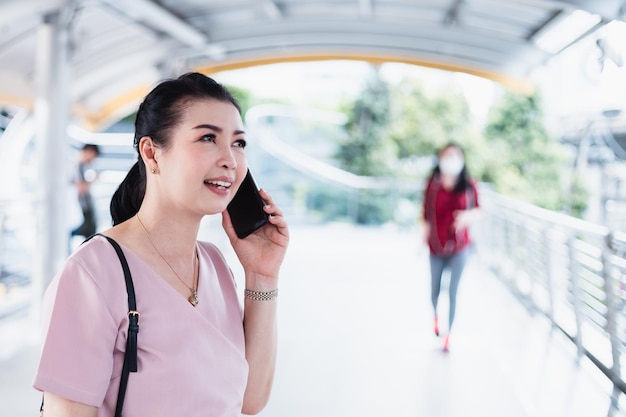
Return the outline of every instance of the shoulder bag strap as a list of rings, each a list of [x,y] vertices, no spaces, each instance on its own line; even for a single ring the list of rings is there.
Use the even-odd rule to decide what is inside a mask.
[[[133,282],[129,267],[124,254],[118,243],[113,239],[107,236],[100,234],[96,234],[107,239],[114,248],[120,261],[124,274],[128,298],[128,306],[129,326],[125,353],[115,413],[115,417],[121,417],[124,400],[129,376],[129,372],[137,372],[137,335],[139,331],[139,326],[138,324],[140,315],[136,308],[136,302]]]
[[[130,371],[131,372],[137,372],[137,335],[139,331],[139,313],[136,309],[136,302],[133,282],[129,267],[123,252],[118,243],[113,239],[100,233],[92,235],[82,243],[86,242],[95,236],[101,236],[108,240],[115,250],[121,263],[125,279],[128,298],[128,308],[129,324],[126,348],[116,406],[115,417],[122,417],[122,410]],[[41,415],[43,417],[44,402],[43,397],[40,409]]]

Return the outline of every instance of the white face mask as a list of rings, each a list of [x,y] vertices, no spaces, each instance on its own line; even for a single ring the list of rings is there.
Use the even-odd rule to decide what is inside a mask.
[[[439,168],[442,173],[451,176],[455,176],[460,174],[464,166],[464,162],[461,158],[454,156],[448,156],[443,158],[439,162]]]

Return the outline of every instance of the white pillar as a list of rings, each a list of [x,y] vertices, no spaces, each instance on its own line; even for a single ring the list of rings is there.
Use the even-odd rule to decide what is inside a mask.
[[[66,134],[70,108],[68,51],[69,47],[68,13],[62,8],[45,16],[39,28],[37,44],[36,71],[37,96],[34,109],[36,127],[35,131],[36,153],[38,163],[36,200],[37,210],[36,237],[33,276],[33,311],[38,312],[43,292],[67,255],[68,251],[68,232],[65,219],[66,203],[68,138]]]

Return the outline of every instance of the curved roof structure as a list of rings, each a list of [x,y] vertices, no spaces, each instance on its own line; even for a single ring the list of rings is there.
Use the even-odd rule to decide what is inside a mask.
[[[360,59],[378,62],[398,61],[469,73],[492,79],[518,91],[527,91],[531,86],[529,79],[532,70],[560,51],[611,20],[622,17],[622,0],[377,0],[18,0],[0,2],[0,104],[15,104],[31,108],[35,95],[38,27],[52,14],[61,10],[57,17],[67,29],[73,114],[97,127],[113,117],[117,110],[136,101],[159,78],[184,70],[195,69],[206,73],[266,63],[300,60],[335,59]],[[580,32],[570,34],[558,27],[573,17],[584,23]],[[562,39],[553,39],[556,32]]]

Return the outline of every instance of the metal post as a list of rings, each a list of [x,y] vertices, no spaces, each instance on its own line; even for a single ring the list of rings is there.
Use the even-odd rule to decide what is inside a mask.
[[[541,278],[536,276],[533,263],[535,260],[531,248],[533,247],[531,238],[532,230],[529,225],[533,221],[527,219],[528,223],[524,223],[524,219],[520,222],[521,238],[522,247],[520,249],[520,271],[524,271],[520,276],[525,277],[528,286],[527,291],[527,298],[534,311],[537,309],[538,303],[536,297],[536,280]]]
[[[573,337],[577,347],[577,355],[579,359],[584,355],[582,330],[583,314],[581,304],[581,291],[579,282],[578,269],[575,245],[577,238],[574,234],[568,238],[570,277],[572,296],[572,302],[574,310],[576,326],[576,333]]]
[[[555,254],[551,247],[551,232],[549,228],[545,228],[543,234],[543,263],[545,274],[545,280],[548,298],[548,309],[547,313],[550,319],[552,327],[554,328],[556,322],[555,313],[555,308],[553,276],[553,268],[552,259]]]
[[[4,205],[0,200],[0,290],[1,288],[1,282],[2,276],[4,269],[4,250],[5,228],[5,223],[6,215],[4,211]]]
[[[502,269],[503,273],[503,277],[506,281],[507,285],[513,290],[515,290],[515,279],[514,281],[515,270],[514,266],[515,262],[513,249],[515,245],[512,243],[514,232],[510,229],[514,229],[514,225],[510,218],[503,219],[503,226],[504,230],[503,237],[503,241],[504,253],[509,254],[506,265],[506,269]],[[512,267],[511,262],[514,262]]]
[[[612,356],[612,365],[611,369],[613,381],[621,380],[620,347],[620,338],[618,334],[617,317],[619,313],[619,303],[617,303],[619,287],[612,273],[612,264],[611,259],[613,255],[610,248],[611,248],[610,242],[613,237],[609,233],[603,243],[602,252],[602,273],[604,285],[604,289],[606,296],[606,305],[607,309],[606,316],[606,328],[611,346]]]
[[[523,285],[522,280],[524,268],[524,257],[521,251],[525,249],[523,242],[523,236],[524,228],[516,213],[513,225],[513,243],[511,247],[513,255],[515,271],[513,276],[514,280],[514,287],[517,295],[523,299],[525,299],[526,295],[523,291]]]
[[[34,110],[36,126],[35,136],[38,165],[38,188],[36,192],[37,218],[37,229],[35,249],[35,266],[33,272],[33,312],[38,311],[43,292],[67,255],[68,241],[68,232],[65,219],[67,146],[68,142],[66,135],[69,109],[68,53],[69,47],[68,19],[67,8],[62,8],[45,16],[38,32],[36,64],[37,97]]]

